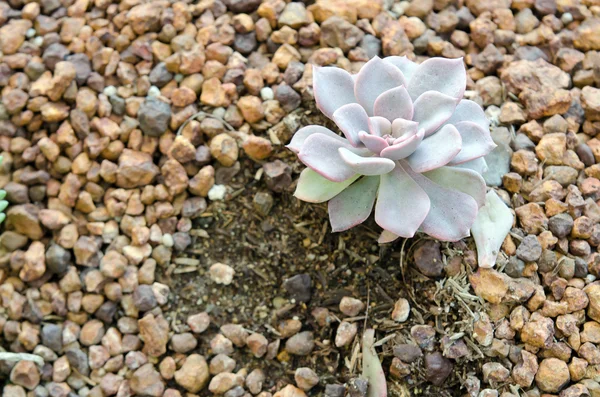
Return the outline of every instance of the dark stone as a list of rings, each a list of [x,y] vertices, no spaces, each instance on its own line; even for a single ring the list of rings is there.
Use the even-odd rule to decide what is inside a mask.
[[[173,79],[173,74],[168,71],[164,62],[161,62],[154,67],[150,73],[149,78],[150,82],[154,85],[160,88],[164,87],[168,83]]]
[[[504,272],[509,276],[513,278],[518,278],[522,277],[525,266],[524,262],[515,256],[511,256],[505,268]]]
[[[532,235],[527,235],[521,242],[521,243],[517,249],[516,254],[518,258],[526,262],[533,262],[539,259],[542,253],[542,248],[536,236]]]
[[[325,397],[344,397],[346,392],[346,388],[344,385],[340,384],[329,384],[325,386]]]
[[[138,119],[141,129],[146,135],[154,137],[159,137],[168,129],[168,125],[171,117],[171,110],[169,104],[166,103],[156,98],[150,97],[145,100],[140,107],[138,114]]]
[[[116,303],[111,301],[106,301],[100,306],[94,314],[96,318],[108,324],[112,323],[116,314],[118,307]]]
[[[565,213],[561,213],[554,216],[549,219],[548,223],[548,227],[551,232],[558,238],[563,238],[570,234],[574,224],[573,218],[569,214]]]
[[[348,383],[348,397],[366,397],[369,385],[367,380],[362,378],[352,378]]]
[[[189,233],[181,232],[177,232],[173,234],[174,246],[175,251],[181,252],[185,250],[191,243],[192,241],[190,236]]]
[[[306,302],[310,301],[311,297],[311,293],[312,281],[310,275],[306,274],[299,274],[286,279],[283,284],[283,287],[294,300],[301,302]]]
[[[580,143],[575,149],[576,153],[581,161],[585,164],[586,167],[589,167],[595,164],[595,158],[593,153],[591,149],[587,144],[583,143]]]
[[[155,296],[150,285],[140,285],[134,290],[133,297],[132,295],[134,304],[139,310],[143,312],[148,311],[156,307],[158,304]]]
[[[222,3],[231,11],[235,13],[251,13],[256,10],[259,6],[263,0],[222,0]]]
[[[425,363],[426,379],[434,385],[437,386],[441,386],[450,374],[452,372],[453,366],[452,362],[448,359],[442,356],[441,352],[436,352],[425,355]]]
[[[66,355],[68,360],[71,367],[75,369],[81,374],[85,376],[89,375],[90,371],[87,354],[80,349],[73,346],[66,351]]]
[[[296,61],[291,61],[288,65],[284,73],[283,80],[290,86],[294,84],[301,79],[304,71],[304,64],[300,62]]]
[[[69,61],[75,67],[76,73],[75,82],[80,86],[84,85],[89,77],[92,71],[91,64],[89,59],[86,55],[82,53],[77,53],[79,54],[74,54],[67,57],[67,61]]]
[[[543,250],[541,256],[538,261],[538,269],[541,273],[545,273],[550,272],[554,270],[557,264],[557,257],[555,252],[551,250]]]
[[[47,69],[53,71],[57,63],[63,61],[70,52],[64,45],[57,43],[53,43],[46,48],[42,56],[43,62]]]
[[[88,136],[90,132],[90,128],[89,119],[87,115],[81,110],[77,109],[73,109],[70,113],[70,119],[71,125],[76,133],[79,139],[84,139]]]
[[[286,84],[283,83],[276,87],[275,93],[275,97],[280,103],[282,108],[288,113],[296,109],[300,106],[301,102],[301,96],[293,88]]]
[[[12,182],[7,183],[4,189],[6,193],[6,199],[9,203],[14,204],[22,204],[29,203],[29,199],[28,188],[27,186],[20,183],[10,181]]]
[[[428,240],[424,242],[415,250],[414,257],[415,264],[420,272],[429,277],[440,277],[443,273],[443,264],[441,252],[441,246],[438,241]]]
[[[407,363],[411,363],[415,361],[423,355],[421,350],[418,346],[410,344],[401,344],[394,346],[393,351],[394,356],[399,358],[402,362]]]
[[[186,218],[190,218],[192,219],[198,216],[204,212],[207,208],[207,204],[205,198],[201,197],[192,197],[185,200],[182,209],[182,216]]]
[[[519,60],[523,60],[534,61],[541,58],[546,61],[549,61],[549,58],[547,54],[537,47],[531,46],[521,46],[515,50],[514,57],[515,55],[515,61]]]
[[[68,269],[70,265],[72,260],[72,256],[69,250],[64,249],[64,248],[57,244],[51,244],[46,253],[46,264],[47,270],[55,274],[60,275],[64,274]]]
[[[263,166],[264,174],[265,178],[265,182],[268,188],[276,192],[281,192],[291,185],[292,181],[291,175],[292,171],[290,166],[280,160],[276,160],[273,162],[265,163]]]
[[[49,324],[51,323],[43,325],[41,332],[41,336],[42,344],[57,353],[61,353],[63,348],[62,339],[62,326],[55,324]]]
[[[251,53],[257,46],[256,32],[250,32],[245,34],[236,34],[234,40],[234,49],[239,52],[243,55],[247,55]]]
[[[116,95],[112,95],[108,98],[112,106],[112,112],[117,115],[121,116],[125,114],[126,107],[125,106],[125,99],[122,98]]]

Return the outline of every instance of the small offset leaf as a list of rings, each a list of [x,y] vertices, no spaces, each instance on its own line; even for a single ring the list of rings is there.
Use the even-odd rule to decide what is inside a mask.
[[[514,218],[513,214],[496,193],[494,190],[490,190],[486,195],[485,205],[480,209],[476,219],[471,228],[471,232],[475,241],[478,253],[478,266],[485,268],[491,268],[495,265],[497,256],[504,241],[512,226]]]
[[[363,369],[362,375],[369,382],[367,397],[387,397],[387,387],[385,375],[380,361],[374,346],[375,340],[375,331],[372,329],[368,329],[364,331],[362,343]]]
[[[360,177],[360,175],[356,175],[342,182],[333,182],[323,177],[311,169],[307,168],[301,172],[294,195],[297,198],[304,201],[314,203],[319,203],[327,201],[333,198],[349,186]]]

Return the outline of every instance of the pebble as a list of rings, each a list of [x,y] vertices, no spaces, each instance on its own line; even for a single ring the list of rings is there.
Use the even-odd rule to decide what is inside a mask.
[[[409,301],[403,298],[399,298],[396,302],[391,316],[394,321],[402,323],[407,320],[410,313],[410,306]]]
[[[292,299],[301,302],[306,302],[310,301],[311,297],[311,293],[312,281],[310,275],[306,274],[299,274],[289,278],[284,281],[283,286]]]
[[[540,362],[538,371],[535,377],[536,385],[543,391],[550,393],[556,393],[563,389],[570,379],[570,376],[567,364],[563,361],[556,358],[546,358]]]
[[[286,341],[285,347],[287,352],[294,355],[303,356],[307,355],[311,353],[313,349],[315,344],[314,340],[313,333],[309,331],[305,331],[297,334],[293,336]]]
[[[414,259],[417,269],[425,275],[431,277],[438,277],[442,275],[443,271],[443,263],[441,253],[441,247],[439,242],[432,240],[428,240],[415,249]]]
[[[232,283],[235,274],[235,270],[229,266],[221,263],[216,263],[210,266],[209,272],[211,280],[218,284],[229,285]]]
[[[432,353],[428,353],[425,357],[425,374],[427,380],[433,384],[439,386],[443,384],[452,371],[453,365],[451,361],[444,357],[442,355],[440,352],[436,352]]]
[[[358,299],[346,296],[341,299],[339,306],[340,311],[347,316],[352,317],[356,316],[364,310],[365,306],[363,302]]]
[[[305,391],[309,391],[311,389],[319,383],[319,378],[316,372],[309,368],[305,367],[301,367],[296,369],[294,377],[297,386],[301,389]]]
[[[336,333],[335,342],[336,347],[344,347],[350,344],[354,339],[357,333],[358,327],[356,323],[350,323],[343,320],[339,325]]]
[[[209,368],[203,356],[196,354],[191,354],[186,359],[180,369],[175,372],[174,376],[176,383],[191,393],[197,393],[205,388],[209,380]]]

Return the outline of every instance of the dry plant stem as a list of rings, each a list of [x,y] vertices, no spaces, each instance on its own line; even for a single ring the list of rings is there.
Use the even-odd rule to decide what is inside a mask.
[[[191,121],[196,119],[201,116],[203,116],[203,119],[207,117],[213,118],[220,121],[227,127],[229,131],[235,131],[235,129],[227,122],[223,119],[219,117],[212,114],[207,113],[203,111],[199,111],[193,115],[188,118],[179,128],[176,135],[179,136],[187,124]]]
[[[0,361],[7,361],[16,362],[24,360],[27,361],[31,361],[35,362],[39,366],[44,366],[44,360],[41,356],[27,353],[0,352]]]

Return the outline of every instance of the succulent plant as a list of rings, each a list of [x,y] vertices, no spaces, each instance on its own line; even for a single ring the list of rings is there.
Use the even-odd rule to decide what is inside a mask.
[[[301,173],[295,194],[299,199],[310,202],[328,202],[328,211],[333,231],[343,231],[366,221],[375,206],[375,220],[383,229],[379,242],[388,242],[400,237],[412,237],[419,230],[440,240],[456,241],[467,236],[480,208],[485,203],[486,187],[481,174],[487,167],[483,157],[495,147],[489,133],[489,123],[481,107],[473,101],[462,99],[466,86],[466,72],[462,59],[431,58],[418,65],[404,57],[393,56],[383,59],[376,57],[367,62],[355,76],[336,67],[313,67],[313,88],[317,107],[340,128],[344,137],[322,126],[310,125],[297,131],[288,146],[308,168]]]

